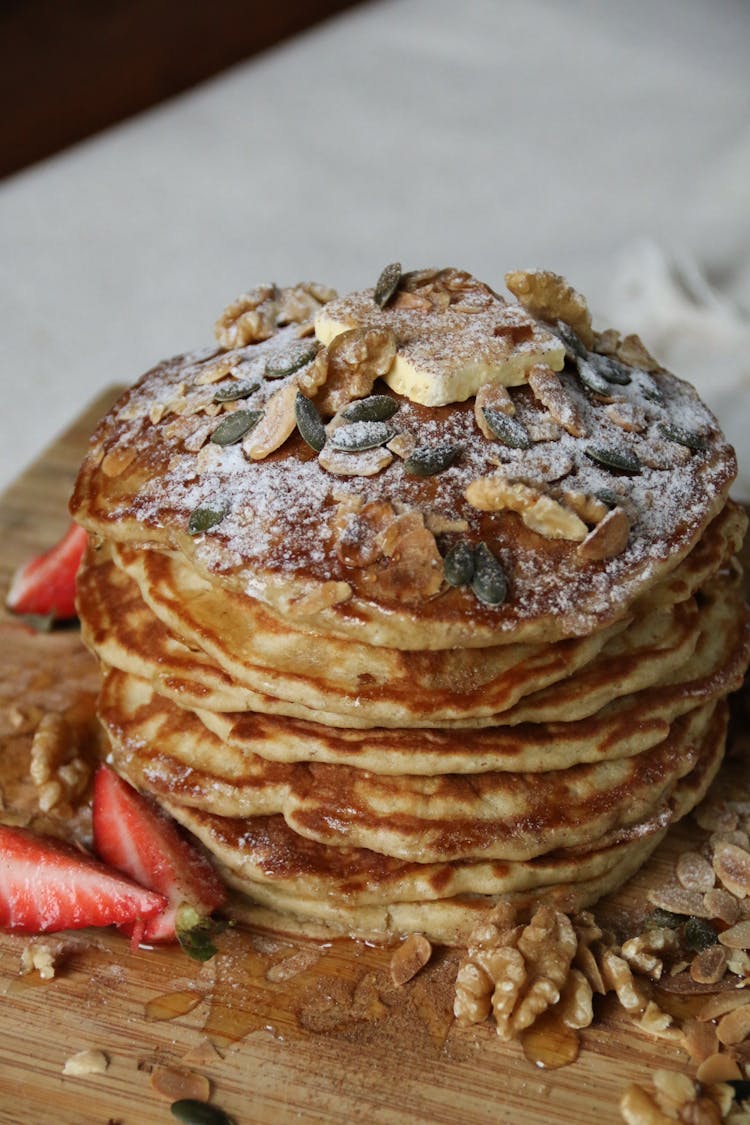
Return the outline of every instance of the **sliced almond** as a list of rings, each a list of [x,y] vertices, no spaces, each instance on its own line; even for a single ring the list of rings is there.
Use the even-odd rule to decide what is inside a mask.
[[[717,876],[725,888],[741,900],[750,894],[750,853],[734,844],[724,844],[715,847],[713,862],[713,866]]]
[[[696,1072],[696,1077],[698,1081],[706,1085],[710,1085],[743,1079],[743,1075],[735,1059],[728,1054],[716,1052],[710,1055],[701,1062]]]
[[[750,1034],[750,1006],[744,1005],[722,1016],[718,1023],[717,1034],[720,1043],[726,1046],[732,1046],[744,1042]]]
[[[421,934],[414,933],[409,935],[401,944],[391,957],[390,966],[391,978],[398,988],[413,978],[428,962],[432,953],[432,947],[428,939]]]
[[[203,1075],[196,1072],[174,1067],[157,1066],[152,1071],[149,1082],[152,1089],[171,1102],[188,1099],[204,1102],[208,1101],[211,1091],[209,1080]]]
[[[576,553],[582,558],[588,561],[607,559],[616,556],[624,551],[628,542],[630,530],[630,521],[623,508],[615,507],[599,522],[580,544]]]
[[[750,949],[750,920],[745,920],[738,923],[719,934],[718,939],[721,944],[727,948],[745,950]]]
[[[528,380],[535,397],[546,409],[555,421],[570,434],[577,437],[587,437],[587,431],[583,417],[575,401],[566,390],[559,376],[545,365],[536,365],[530,370]]]

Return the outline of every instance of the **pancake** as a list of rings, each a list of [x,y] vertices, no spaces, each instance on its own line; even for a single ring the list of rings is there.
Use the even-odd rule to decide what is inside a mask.
[[[723,507],[737,467],[734,453],[693,389],[664,370],[655,377],[633,366],[598,394],[591,391],[592,352],[555,375],[557,395],[577,424],[559,425],[528,384],[512,387],[511,409],[524,436],[515,448],[480,432],[471,399],[428,407],[376,384],[398,407],[391,428],[422,446],[454,447],[460,451],[444,472],[426,477],[409,473],[398,455],[376,474],[340,477],[328,471],[296,429],[292,403],[299,388],[325,401],[330,352],[308,347],[301,365],[300,328],[293,324],[266,338],[218,356],[215,351],[178,357],[153,369],[119,400],[95,432],[70,504],[77,519],[101,538],[180,553],[210,582],[253,596],[308,629],[346,637],[366,635],[370,644],[413,650],[483,646],[500,643],[543,643],[589,634],[626,615],[630,604],[679,566]],[[610,557],[586,560],[571,539],[540,534],[507,505],[488,512],[467,501],[467,490],[475,481],[497,481],[499,463],[504,479],[526,483],[552,501],[570,495],[611,494],[633,528],[623,549]],[[407,530],[405,513],[464,527],[472,544],[482,540],[505,567],[513,593],[502,605],[486,605],[465,589],[440,585],[436,597],[428,574],[410,572],[398,532]],[[238,444],[198,443],[218,428],[216,406],[227,416],[238,402],[214,403],[215,389],[240,385],[256,388],[241,398],[241,410],[264,412],[263,426],[280,439],[264,457]],[[490,305],[496,338],[518,339],[515,351],[525,356],[536,321],[470,278],[461,291]],[[427,316],[437,325],[457,307],[448,274],[426,284],[442,294],[429,314],[415,311],[410,338],[422,331]],[[372,504],[394,515],[396,548],[391,554],[370,543]],[[189,534],[194,512],[207,509],[223,513],[208,535]],[[589,455],[613,448],[630,450],[625,472]],[[359,336],[371,376],[381,360],[367,355],[368,337]],[[467,337],[477,332],[472,312],[461,313]],[[342,600],[325,605],[332,583],[341,584]],[[386,308],[382,333],[394,332]],[[606,408],[620,403],[619,423]],[[450,349],[439,359],[448,367],[453,359]]]
[[[234,754],[191,714],[156,696],[145,681],[115,673],[107,676],[100,713],[112,744],[112,759],[119,770],[146,791],[225,815],[256,815],[279,811],[297,833],[326,844],[364,847],[395,857],[423,862],[481,856],[503,859],[530,859],[544,850],[574,846],[645,817],[693,766],[697,749],[715,710],[713,703],[697,707],[675,721],[664,741],[636,755],[531,774],[505,770],[473,775],[443,775],[424,778],[413,775],[383,776],[353,767],[298,763],[282,765],[251,754]]]
[[[90,546],[77,583],[82,634],[103,670],[99,711],[113,768],[170,813],[208,849],[235,894],[232,911],[260,926],[329,938],[343,933],[381,942],[415,929],[435,940],[460,942],[482,914],[503,900],[525,913],[541,900],[574,911],[620,885],[647,859],[671,824],[695,807],[719,766],[725,742],[727,694],[740,685],[750,654],[750,624],[735,560],[748,520],[728,494],[737,467],[734,453],[695,391],[656,363],[637,338],[594,333],[584,300],[556,275],[533,271],[512,275],[512,302],[460,270],[392,271],[395,287],[343,297],[312,283],[286,290],[264,285],[234,301],[217,324],[219,346],[166,361],[145,374],[98,425],[76,483],[70,510],[90,533]]]

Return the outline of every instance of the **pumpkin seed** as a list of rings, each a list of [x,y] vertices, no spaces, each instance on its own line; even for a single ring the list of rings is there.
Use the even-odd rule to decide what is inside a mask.
[[[319,412],[314,403],[307,397],[298,391],[295,401],[295,414],[298,430],[304,441],[315,451],[320,452],[324,447],[326,440],[326,431]]]
[[[664,399],[663,393],[653,378],[646,372],[638,369],[639,382],[640,388],[644,396],[651,401],[659,404],[663,403]]]
[[[659,431],[669,440],[673,441],[689,449],[694,452],[705,452],[708,448],[708,444],[697,432],[688,430],[681,427],[665,423],[660,423],[658,427]]]
[[[475,567],[474,552],[472,547],[466,540],[459,540],[446,554],[444,558],[444,577],[450,586],[459,587],[467,585],[471,582],[474,575]]]
[[[632,377],[631,372],[625,365],[613,357],[593,353],[590,357],[589,361],[593,363],[599,374],[603,376],[610,384],[627,385],[631,382]]]
[[[218,951],[212,939],[227,928],[226,923],[201,914],[191,905],[184,903],[178,909],[175,916],[175,933],[179,944],[183,951],[192,959],[202,962],[210,960]]]
[[[197,535],[208,531],[219,524],[225,518],[229,508],[225,505],[219,508],[201,507],[194,510],[189,517],[188,526],[188,533],[191,535]]]
[[[185,1125],[233,1125],[232,1119],[222,1110],[215,1106],[193,1099],[181,1099],[171,1104],[171,1114]]]
[[[372,395],[348,404],[341,412],[341,416],[349,422],[370,421],[385,421],[390,418],[401,408],[397,400],[387,395]]]
[[[585,346],[572,328],[564,321],[558,320],[554,330],[559,339],[565,344],[570,359],[586,359],[589,354]]]
[[[471,582],[471,587],[475,595],[482,603],[493,606],[501,605],[505,600],[507,595],[507,579],[501,565],[484,542],[479,542],[474,551],[474,572]]]
[[[642,463],[635,453],[594,446],[588,446],[584,452],[589,459],[609,470],[634,475],[640,474],[642,470]]]
[[[379,307],[384,308],[391,299],[396,291],[401,280],[402,272],[400,263],[394,262],[386,266],[382,271],[376,283],[374,291],[373,300]]]
[[[732,1087],[734,1094],[734,1101],[743,1102],[750,1099],[750,1080],[746,1079],[732,1079],[726,1080],[726,1084]]]
[[[292,374],[314,359],[319,349],[319,344],[315,342],[284,356],[280,356],[267,361],[264,372],[266,378],[272,380],[282,378]]]
[[[616,493],[608,489],[601,489],[594,493],[595,498],[598,499],[607,506],[611,508],[617,507],[620,503],[620,499]]]
[[[679,915],[661,908],[656,908],[649,913],[644,921],[644,930],[649,931],[654,929],[665,928],[676,930],[682,925],[683,918]]]
[[[532,442],[525,428],[517,419],[491,407],[484,407],[483,414],[485,419],[493,434],[504,444],[512,448],[527,449],[531,447]]]
[[[583,386],[597,396],[609,397],[611,393],[611,388],[609,383],[599,371],[597,367],[588,359],[581,359],[578,363],[578,376]]]
[[[210,439],[213,443],[223,446],[234,444],[240,441],[244,435],[257,425],[263,415],[263,410],[237,410],[224,418],[213,432]]]
[[[395,436],[397,430],[383,421],[364,421],[348,424],[340,427],[335,430],[330,439],[331,447],[347,452],[356,452],[378,447],[385,444]]]
[[[419,477],[427,477],[439,474],[447,469],[456,459],[462,451],[462,445],[446,442],[442,442],[431,446],[427,445],[416,447],[408,458],[403,461],[404,472]]]
[[[259,389],[260,385],[258,382],[239,382],[235,381],[219,388],[215,392],[213,398],[213,403],[223,403],[245,398],[249,396]]]
[[[684,946],[690,951],[698,953],[717,944],[717,933],[706,919],[690,916],[685,923],[682,930],[682,938]]]

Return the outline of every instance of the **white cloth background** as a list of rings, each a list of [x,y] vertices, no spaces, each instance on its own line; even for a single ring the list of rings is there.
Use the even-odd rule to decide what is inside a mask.
[[[599,324],[638,330],[664,361],[699,384],[745,457],[743,436],[750,410],[750,347],[750,5],[736,0],[377,0],[243,65],[188,94],[11,179],[0,188],[0,377],[3,393],[0,487],[12,478],[103,386],[132,380],[160,357],[206,342],[223,304],[251,284],[316,278],[342,289],[371,284],[383,263],[398,258],[406,268],[454,263],[499,286],[506,269],[534,265],[562,271],[588,296]],[[741,489],[750,498],[750,466],[745,463]]]

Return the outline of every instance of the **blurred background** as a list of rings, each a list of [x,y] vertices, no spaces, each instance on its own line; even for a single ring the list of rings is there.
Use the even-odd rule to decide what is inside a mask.
[[[507,269],[539,265],[563,273],[588,296],[597,326],[636,330],[669,367],[698,384],[737,446],[744,469],[738,490],[750,499],[750,469],[745,465],[750,399],[750,5],[740,0],[332,0],[272,5],[217,0],[0,0],[0,161],[0,375],[3,391],[0,487],[5,485],[106,386],[130,382],[161,357],[211,341],[213,322],[229,299],[261,281],[321,280],[342,290],[372,284],[384,263],[398,258],[406,268],[449,264],[468,269],[499,289]]]

